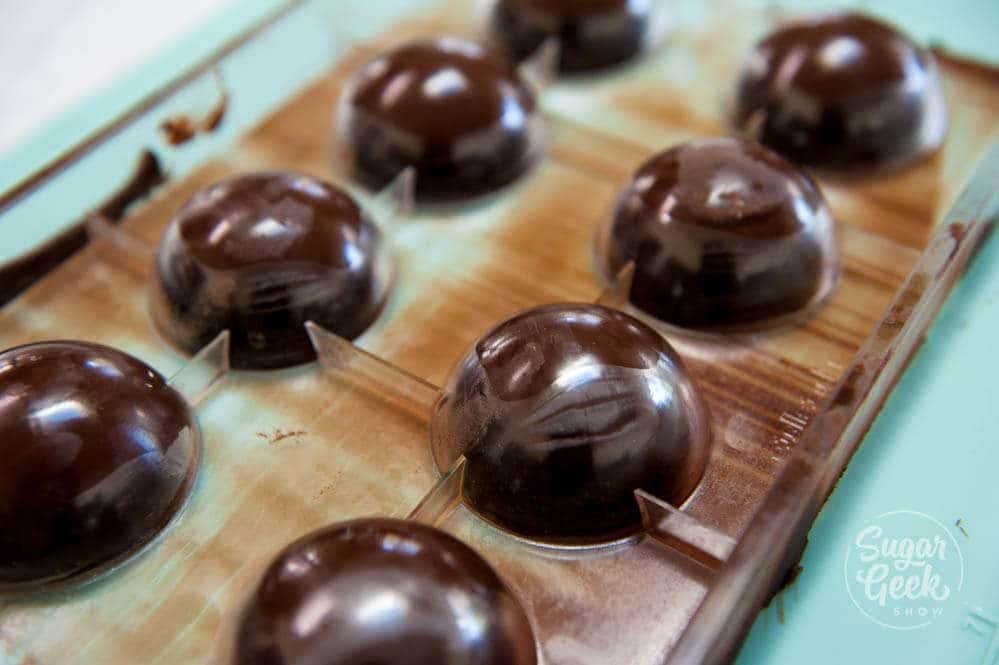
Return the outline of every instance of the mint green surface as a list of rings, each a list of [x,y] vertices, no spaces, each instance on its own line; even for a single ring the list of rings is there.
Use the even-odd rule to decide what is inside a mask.
[[[999,657],[986,658],[993,636],[961,627],[972,612],[999,616],[999,531],[994,526],[999,507],[996,473],[999,468],[999,394],[994,377],[999,365],[994,349],[999,323],[999,234],[984,249],[934,325],[927,340],[890,399],[811,532],[800,579],[760,616],[737,661],[742,665],[873,663],[993,664]],[[962,550],[966,573],[962,590],[946,602],[943,615],[926,628],[906,632],[887,629],[868,620],[852,603],[845,588],[843,567],[845,551],[858,530],[879,514],[900,508],[928,513],[951,529]],[[0,159],[0,190],[5,190],[44,164],[283,3],[276,0],[241,0],[235,7],[109,88],[79,105]],[[262,79],[283,81],[250,100],[243,96],[227,118],[223,131],[178,150],[162,150],[173,173],[182,173],[231,141],[240,130],[322,70],[339,47],[320,28],[325,23],[303,13],[295,30],[267,37],[286,47],[279,61],[263,57],[271,49],[250,49],[224,72],[233,88],[261,88],[239,78],[249,70]],[[143,119],[74,167],[61,179],[57,195],[33,197],[1,217],[0,263],[55,232],[59,225],[102,198],[106,192],[93,190],[94,173],[125,174],[136,155],[136,146],[154,139],[159,117]],[[940,2],[885,0],[868,9],[886,16],[925,41],[943,43],[956,52],[999,63],[999,0]],[[359,1],[351,24],[371,28],[370,21],[417,2]],[[860,4],[825,0],[802,0],[777,4],[816,10]],[[196,100],[211,99],[214,91],[210,78],[190,92]],[[962,517],[968,537],[952,525]]]

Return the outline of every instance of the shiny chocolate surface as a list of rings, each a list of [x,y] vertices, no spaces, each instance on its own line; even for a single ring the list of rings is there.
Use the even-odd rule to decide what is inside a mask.
[[[490,192],[510,183],[527,171],[536,158],[539,120],[534,93],[511,64],[477,44],[453,37],[442,37],[414,42],[392,49],[364,66],[355,76],[341,100],[339,109],[340,139],[349,146],[356,176],[371,189],[383,188],[407,166],[416,169],[416,197],[422,201],[454,201]]]
[[[580,544],[610,541],[639,531],[642,522],[633,492],[638,488],[678,505],[691,494],[703,474],[710,446],[705,407],[674,350],[657,332],[627,314],[601,306],[582,304],[553,304],[530,309],[511,318],[483,336],[455,369],[433,419],[432,438],[438,468],[446,469],[462,454],[466,459],[462,492],[467,503],[485,518],[518,535],[551,543]]]
[[[88,579],[137,551],[163,529],[182,506],[195,479],[200,459],[200,435],[194,416],[182,396],[166,384],[162,376],[137,359],[109,347],[84,342],[60,341],[19,346],[0,355],[0,591],[28,591]]]
[[[901,166],[936,149],[944,139],[947,121],[945,103],[934,57],[892,27],[860,14],[839,14],[791,24],[781,27],[757,45],[749,55],[738,83],[736,125],[752,136],[797,163],[838,171],[873,171]]]
[[[530,624],[516,599],[480,555],[448,534],[418,523],[391,519],[363,519],[331,526],[309,535],[288,547],[274,560],[245,609],[237,636],[237,665],[535,665],[536,649]]]
[[[837,252],[833,218],[816,183],[786,160],[759,144],[726,138],[690,142],[655,155],[638,170],[620,198],[614,214],[601,239],[600,262],[606,277],[611,281],[631,262],[634,266],[629,298],[633,305],[663,321],[690,329],[734,329],[757,327],[807,313],[831,292],[837,276]]]
[[[645,0],[497,0],[492,13],[492,28],[496,38],[517,61],[530,56],[546,39],[557,38],[559,45],[559,67],[564,73],[595,70],[623,63],[635,57],[642,51],[649,29],[652,3]]]
[[[311,177],[290,173],[255,173],[228,178],[196,194],[172,220],[160,243],[154,292],[154,317],[164,335],[188,353],[195,353],[223,330],[230,329],[232,366],[239,368],[267,369],[297,365],[315,357],[303,324],[310,320],[348,339],[359,335],[374,322],[388,297],[390,274],[380,232],[349,195],[337,187]]]

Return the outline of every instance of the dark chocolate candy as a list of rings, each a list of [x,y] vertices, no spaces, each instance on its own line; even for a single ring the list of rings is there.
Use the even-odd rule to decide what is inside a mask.
[[[642,522],[633,491],[640,488],[676,505],[684,502],[701,479],[710,447],[705,407],[674,350],[657,332],[627,314],[597,305],[556,304],[533,308],[513,317],[482,337],[454,370],[433,418],[432,435],[436,463],[443,471],[461,454],[466,458],[463,486],[464,499],[480,514],[500,526],[524,537],[555,543],[581,544],[614,540],[639,530]]]
[[[659,319],[682,327],[704,329],[737,329],[777,323],[808,312],[831,292],[837,275],[834,221],[819,189],[812,179],[781,157],[758,144],[729,138],[689,142],[656,155],[640,168],[618,202],[614,215],[601,240],[602,269],[610,280],[631,262],[635,263],[630,296],[632,304]]]
[[[285,367],[310,361],[315,356],[303,325],[308,319],[348,339],[358,336],[375,321],[387,298],[390,279],[381,234],[348,194],[328,183],[295,173],[263,173],[232,177],[199,192],[173,219],[163,237],[158,254],[154,295],[154,317],[164,334],[188,352],[196,352],[226,328],[231,332],[231,355],[233,367],[263,369]]]
[[[340,102],[340,130],[343,140],[349,145],[357,178],[374,190],[385,186],[406,167],[413,166],[417,174],[416,195],[420,201],[452,201],[490,192],[508,184],[526,172],[536,158],[539,122],[534,94],[509,62],[483,49],[480,45],[451,36],[406,44],[385,53],[362,68],[347,89]]]
[[[736,124],[763,143],[799,163],[837,171],[857,170],[868,171],[898,167],[939,147],[946,133],[945,103],[934,57],[891,27],[861,14],[839,14],[808,21],[788,24],[765,39],[751,52],[738,85]]]
[[[480,555],[448,534],[418,523],[388,519],[364,519],[335,525],[316,532],[287,547],[272,563],[244,611],[237,638],[237,665],[535,665],[536,649],[530,624],[515,598]]]
[[[0,355],[0,591],[31,590],[90,578],[137,551],[157,535],[180,509],[193,485],[200,459],[200,434],[189,405],[157,372],[135,358],[113,349],[91,343],[60,341],[18,346]]]
[[[651,3],[643,0],[497,0],[493,13],[493,30],[498,41],[504,45],[515,59],[521,60],[529,56],[548,38],[558,37],[560,49],[559,67],[564,73],[593,70],[623,63],[633,58],[642,51],[650,25]]]

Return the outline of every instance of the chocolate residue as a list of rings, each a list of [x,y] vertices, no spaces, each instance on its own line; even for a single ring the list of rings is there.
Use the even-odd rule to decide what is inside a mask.
[[[947,230],[954,242],[946,261],[941,265],[937,272],[938,277],[944,275],[958,254],[968,233],[968,224],[964,222],[954,222],[947,225]],[[978,243],[979,248],[984,242]],[[974,251],[977,253],[977,246]]]
[[[328,493],[333,491],[337,486],[343,474],[343,471],[335,473],[332,482],[328,483],[319,489],[319,490],[312,498],[313,501],[317,501]]]
[[[203,120],[202,127],[203,131],[211,133],[216,130],[221,124],[228,109],[229,95],[228,91],[223,90],[219,100]]]
[[[853,403],[856,397],[858,385],[866,370],[865,364],[861,362],[854,366],[850,374],[837,391],[832,400],[832,406],[840,406],[849,405]]]
[[[275,445],[289,438],[304,436],[308,433],[303,430],[294,430],[286,431],[279,428],[275,428],[272,433],[261,432],[257,432],[256,437],[264,439],[271,445]]]
[[[800,575],[804,570],[803,566],[800,563],[795,565],[790,569],[787,572],[781,583],[781,589],[782,591],[794,584]]]
[[[903,311],[907,314],[919,303],[928,285],[929,281],[928,277],[922,273],[914,273],[911,278],[909,284],[903,293],[897,300],[895,307]]]
[[[221,124],[227,111],[229,99],[229,93],[219,78],[220,94],[219,100],[206,115],[198,120],[186,114],[179,114],[166,119],[161,123],[160,128],[169,144],[175,146],[181,145],[191,140],[199,133],[213,133]]]
[[[87,243],[86,221],[92,214],[87,214],[82,219],[29,254],[0,267],[0,306],[4,305],[61,264]],[[115,192],[93,212],[113,223],[121,221],[131,205],[148,196],[168,178],[154,152],[147,149],[142,153],[132,174],[121,188]]]
[[[924,294],[929,282],[928,277],[922,273],[915,273],[902,293],[893,304],[878,329],[878,338],[883,341],[890,341],[901,329]]]
[[[778,602],[778,610],[780,623],[784,624],[784,611],[782,597],[783,592],[793,585],[805,569],[800,562],[803,557],[808,544],[808,539],[806,537],[796,560],[787,570],[764,605],[764,608],[768,607],[776,598]]]

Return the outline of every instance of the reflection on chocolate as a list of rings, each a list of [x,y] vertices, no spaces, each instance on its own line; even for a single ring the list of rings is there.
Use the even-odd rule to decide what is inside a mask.
[[[234,176],[196,194],[171,222],[159,247],[154,295],[154,319],[168,338],[190,353],[196,352],[226,328],[231,331],[231,355],[233,367],[263,369],[284,367],[310,361],[315,356],[303,325],[308,319],[344,337],[353,338],[361,334],[378,316],[388,295],[390,277],[379,231],[347,193],[323,181],[292,173],[267,173]]]
[[[530,624],[515,598],[479,554],[449,535],[419,523],[388,519],[364,519],[335,525],[316,532],[287,547],[272,563],[244,612],[237,636],[237,665],[535,665],[536,649]]]
[[[631,59],[641,52],[650,24],[651,2],[630,0],[497,0],[493,13],[493,30],[497,38],[510,52],[515,59],[521,60],[532,54],[546,39],[554,37],[559,39],[560,55],[559,66],[562,71],[569,72],[592,70],[622,63]]]
[[[688,143],[656,155],[640,168],[618,202],[615,213],[601,240],[601,261],[605,276],[612,281],[631,261],[635,264],[629,300],[637,307],[668,323],[690,328],[738,329],[776,323],[807,313],[833,290],[837,275],[834,221],[815,182],[781,157],[758,144],[731,139],[714,139]]]
[[[536,156],[538,139],[536,104],[532,90],[519,76],[512,65],[473,43],[448,36],[431,40],[414,42],[387,52],[362,68],[342,97],[340,107],[340,132],[351,151],[357,177],[374,190],[385,186],[405,168],[412,165],[417,173],[417,198],[424,201],[456,200],[490,192],[515,180],[529,168]]]
[[[889,26],[859,14],[842,14],[784,26],[760,43],[750,55],[739,82],[736,118],[737,125],[765,144],[799,163],[835,170],[874,170],[897,167],[939,147],[946,133],[945,103],[934,57]]]
[[[453,371],[446,393],[433,416],[432,437],[437,467],[445,470],[462,454],[466,459],[463,486],[464,499],[485,518],[524,537],[556,543],[589,543],[613,540],[639,530],[641,519],[633,491],[640,488],[676,505],[682,503],[698,484],[706,464],[709,442],[705,408],[672,347],[653,329],[622,312],[595,305],[560,304],[537,307],[515,316],[483,336]]]
[[[39,343],[13,348],[0,355],[0,591],[30,590],[92,576],[132,554],[158,534],[182,506],[196,476],[200,455],[200,436],[193,414],[180,394],[165,384],[163,377],[140,361],[117,350],[94,344],[68,341]]]

